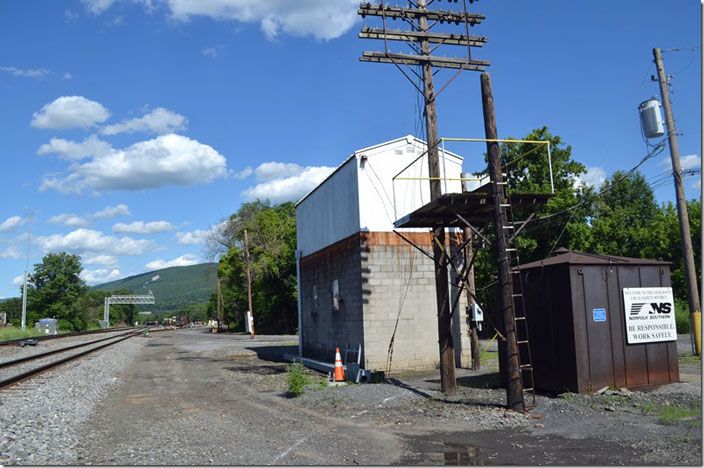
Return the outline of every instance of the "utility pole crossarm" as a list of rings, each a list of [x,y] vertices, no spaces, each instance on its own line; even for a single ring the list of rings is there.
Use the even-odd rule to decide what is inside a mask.
[[[448,68],[478,71],[484,71],[486,66],[490,65],[490,61],[447,57],[436,57],[429,55],[420,55],[392,53],[364,51],[360,61],[366,62],[387,63],[398,63],[408,65],[423,65],[428,63],[432,66],[440,68]]]
[[[416,19],[425,18],[431,21],[437,21],[441,23],[454,23],[458,25],[463,22],[472,26],[480,23],[485,19],[485,15],[461,12],[447,11],[434,11],[423,9],[404,8],[400,7],[367,3],[361,3],[358,12],[363,19],[367,16],[377,16],[392,19]]]
[[[420,42],[423,40],[436,44],[466,46],[481,47],[487,42],[487,38],[482,36],[469,36],[462,34],[455,34],[433,33],[416,31],[394,30],[385,30],[382,28],[377,28],[363,27],[358,36],[359,38],[368,39],[390,40],[410,42]]]

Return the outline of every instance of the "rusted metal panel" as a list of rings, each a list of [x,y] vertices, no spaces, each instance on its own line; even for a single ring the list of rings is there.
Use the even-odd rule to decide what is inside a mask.
[[[668,262],[596,255],[567,251],[556,258],[521,266],[521,276],[526,286],[524,290],[537,388],[552,391],[592,391],[607,385],[619,387],[639,387],[679,381],[675,342],[627,345],[622,289],[629,287],[669,287],[670,283]]]
[[[603,387],[602,382],[614,382],[614,370],[610,322],[621,318],[617,310],[612,310],[608,303],[607,285],[604,272],[605,266],[585,266],[581,275],[583,287],[585,291],[582,311],[586,325],[586,340],[587,344],[586,353],[589,357],[589,364],[588,373],[581,375],[587,387],[596,390]],[[577,308],[575,303],[575,314],[580,313]],[[604,310],[602,316],[600,310]]]
[[[624,335],[623,339],[625,352],[625,361],[626,383],[627,387],[635,387],[648,385],[648,379],[647,375],[648,367],[647,355],[645,346],[641,345],[629,345]],[[620,292],[623,288],[640,287],[639,267],[632,265],[622,265],[617,270]],[[621,295],[619,309],[623,315],[623,299]]]
[[[626,381],[625,360],[625,321],[621,307],[622,295],[618,283],[618,278],[614,266],[604,269],[607,280],[608,308],[608,316],[611,333],[611,347],[614,377],[614,386],[618,388],[626,387],[627,383]]]

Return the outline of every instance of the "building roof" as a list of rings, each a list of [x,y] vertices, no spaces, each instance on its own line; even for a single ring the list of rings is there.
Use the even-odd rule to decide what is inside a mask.
[[[294,204],[297,206],[301,203],[320,187],[324,184],[331,178],[344,166],[352,159],[366,152],[371,152],[386,146],[389,146],[404,141],[408,144],[416,143],[427,147],[427,143],[424,141],[411,135],[406,135],[406,136],[398,138],[385,142],[359,149],[348,157],[329,174],[322,182],[312,189],[298,201]],[[457,154],[447,150],[443,151],[447,156],[451,156],[462,161],[463,157]]]
[[[518,268],[522,270],[539,267],[563,264],[592,265],[671,265],[671,262],[660,260],[653,260],[618,256],[602,255],[577,251],[572,251],[562,248],[555,251],[558,255],[545,259],[522,265]]]

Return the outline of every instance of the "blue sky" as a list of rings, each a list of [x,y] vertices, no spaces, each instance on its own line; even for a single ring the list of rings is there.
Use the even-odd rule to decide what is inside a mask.
[[[0,217],[0,297],[17,297],[26,257],[26,209],[35,210],[29,268],[50,250],[81,254],[89,285],[164,267],[205,262],[203,242],[209,231],[246,201],[265,196],[276,202],[298,199],[355,150],[409,134],[422,137],[415,90],[393,65],[359,63],[362,50],[381,50],[384,43],[356,38],[361,25],[376,26],[375,19],[356,16],[358,1],[344,0],[6,0],[0,3],[0,122],[3,166]],[[684,166],[700,167],[701,143],[701,4],[691,0],[555,1],[481,0],[470,7],[488,18],[469,32],[489,38],[485,47],[472,52],[476,58],[490,60],[499,136],[521,137],[544,124],[573,148],[573,157],[589,167],[588,183],[598,183],[616,170],[631,168],[647,153],[640,132],[637,105],[660,91],[652,81],[652,47],[683,50],[664,53],[665,67],[672,77],[672,98]],[[464,72],[438,97],[439,134],[446,137],[482,138],[483,130],[478,72]],[[656,184],[668,169],[668,150],[643,165],[641,171]],[[462,148],[466,171],[479,170],[483,146]],[[655,189],[659,201],[674,200],[671,180]],[[699,197],[699,175],[686,179],[687,198]],[[436,76],[440,86],[453,73],[445,70]],[[447,1],[432,6],[447,10]],[[394,44],[391,51],[403,51],[403,46]],[[462,53],[448,48],[447,55]]]

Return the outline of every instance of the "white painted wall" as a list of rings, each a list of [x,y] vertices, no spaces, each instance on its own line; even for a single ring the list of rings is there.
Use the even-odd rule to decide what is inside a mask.
[[[359,213],[357,173],[357,158],[351,157],[339,168],[298,204],[296,212],[297,220],[297,244],[302,256],[306,256],[349,236],[359,231]]]
[[[412,162],[427,150],[425,143],[410,136],[387,143],[355,152],[359,162],[359,196],[360,230],[374,232],[389,232],[393,230],[393,222],[430,201],[429,174],[427,154],[415,162]],[[459,178],[462,171],[462,159],[449,153],[444,158],[441,151],[440,158],[440,177]],[[459,180],[442,181],[443,193],[461,191],[461,184]],[[391,181],[398,173],[411,163],[414,163],[400,175],[398,179]],[[427,180],[400,180],[404,178],[424,178]],[[368,156],[364,162],[363,155]]]
[[[414,162],[426,149],[425,143],[411,136],[405,137],[359,150],[315,189],[297,204],[297,236],[298,248],[304,257],[324,248],[359,231],[388,232],[393,231],[393,222],[430,201],[427,154]],[[444,156],[440,154],[440,176],[458,179],[462,170],[462,158],[449,152]],[[442,181],[443,192],[461,192],[460,180]],[[419,177],[427,180],[397,180],[393,183],[391,179],[411,163],[413,164],[398,177]]]

